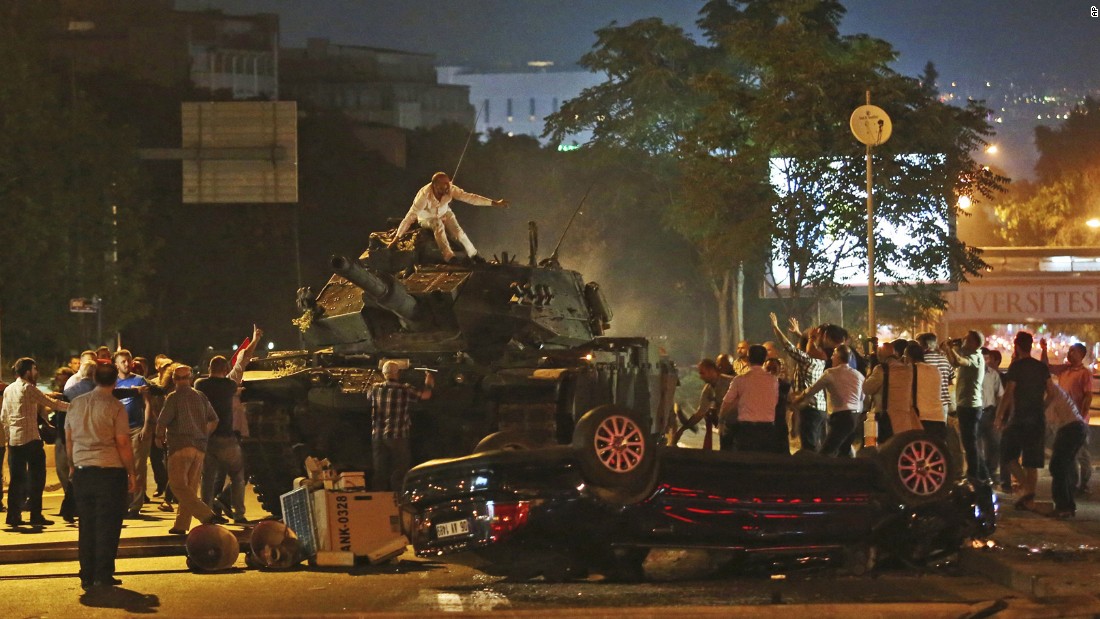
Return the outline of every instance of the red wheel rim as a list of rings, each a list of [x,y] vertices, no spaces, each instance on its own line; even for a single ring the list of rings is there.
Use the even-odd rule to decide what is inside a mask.
[[[910,492],[919,496],[930,496],[937,492],[947,482],[947,460],[942,450],[934,443],[924,440],[917,440],[906,444],[899,455],[898,464],[898,472],[902,485]]]
[[[608,469],[617,473],[627,473],[637,468],[641,463],[645,455],[645,441],[641,429],[633,419],[620,415],[613,415],[602,421],[596,428],[593,441],[596,455],[600,462]]]

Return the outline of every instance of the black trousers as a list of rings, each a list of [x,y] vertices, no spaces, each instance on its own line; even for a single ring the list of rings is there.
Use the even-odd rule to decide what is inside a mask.
[[[41,439],[22,445],[8,447],[8,462],[11,479],[9,484],[8,501],[9,513],[8,518],[9,522],[20,520],[22,509],[28,510],[32,517],[40,517],[42,509],[42,498],[46,477],[46,461],[44,448]]]
[[[769,452],[777,452],[775,437],[776,427],[773,422],[737,422],[734,426],[732,449],[736,451],[746,452],[750,451]]]
[[[848,410],[836,411],[829,415],[827,424],[827,434],[820,453],[828,456],[851,457],[851,445],[862,413]]]
[[[113,578],[121,530],[130,497],[127,491],[127,474],[123,468],[105,468],[87,467],[76,469],[72,480],[79,528],[78,544],[80,569],[79,574],[82,583],[103,582]]]
[[[1074,497],[1076,457],[1078,450],[1085,444],[1086,428],[1084,423],[1075,421],[1065,425],[1058,429],[1055,436],[1049,467],[1052,478],[1051,491],[1055,509],[1059,511],[1073,511],[1077,508]]]
[[[973,480],[990,481],[990,474],[986,466],[985,460],[979,450],[978,445],[979,428],[984,409],[977,407],[965,407],[959,406],[957,412],[962,444],[965,453],[967,477]]]
[[[166,452],[165,448],[159,447],[154,443],[151,448],[149,461],[153,471],[153,477],[155,482],[156,492],[162,493],[165,492],[168,486],[168,477],[166,461]]]

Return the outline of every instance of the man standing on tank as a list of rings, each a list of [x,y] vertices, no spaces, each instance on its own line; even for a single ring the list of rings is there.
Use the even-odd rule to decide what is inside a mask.
[[[372,489],[376,491],[398,490],[410,465],[411,455],[409,440],[411,424],[409,409],[414,398],[424,400],[431,398],[434,378],[431,372],[426,372],[424,388],[420,389],[408,384],[399,382],[401,367],[396,361],[389,360],[383,364],[382,371],[385,381],[372,386],[369,395],[372,435]]]
[[[432,177],[431,182],[418,191],[408,212],[399,225],[392,240],[386,245],[391,248],[417,221],[421,227],[431,229],[445,262],[449,262],[454,258],[454,253],[448,240],[448,235],[462,244],[469,258],[481,260],[475,247],[459,224],[450,206],[451,199],[479,206],[495,206],[507,208],[509,204],[505,199],[492,199],[468,192],[451,183],[450,177],[445,172],[437,172]]]
[[[66,419],[64,432],[78,520],[79,574],[82,588],[118,585],[122,582],[114,577],[117,553],[123,520],[131,494],[138,489],[127,409],[111,394],[118,376],[117,367],[108,363],[99,363],[94,370],[94,390],[74,398]]]

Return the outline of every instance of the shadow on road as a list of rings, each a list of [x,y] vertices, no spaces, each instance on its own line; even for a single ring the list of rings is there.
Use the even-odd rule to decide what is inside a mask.
[[[160,606],[159,596],[152,594],[145,594],[119,587],[95,587],[85,592],[80,599],[81,605],[98,608],[115,608],[136,614],[155,614]]]

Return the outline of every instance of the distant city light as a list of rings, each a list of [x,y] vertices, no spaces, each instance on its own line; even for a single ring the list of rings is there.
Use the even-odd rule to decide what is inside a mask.
[[[275,344],[273,341],[269,341],[267,346],[268,350],[274,350],[275,346]]]
[[[1091,218],[1085,222],[1088,227],[1096,229],[1096,228],[1100,228],[1100,218]]]
[[[238,350],[239,346],[240,345],[235,344],[232,346],[232,350],[234,351]]]
[[[964,195],[958,198],[957,206],[961,209],[968,209],[972,204],[971,197]]]

